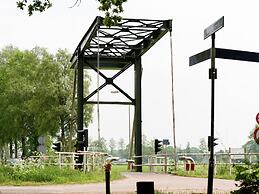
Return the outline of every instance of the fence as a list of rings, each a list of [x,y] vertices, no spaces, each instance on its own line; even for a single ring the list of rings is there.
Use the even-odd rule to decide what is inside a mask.
[[[102,169],[108,154],[101,152],[95,152],[83,151],[81,152],[56,152],[57,156],[35,156],[30,158],[38,159],[38,158],[40,162],[46,165],[56,165],[61,168],[65,166],[70,166],[72,169],[79,165],[83,167],[84,172],[89,171],[93,171],[97,169]],[[255,163],[259,161],[259,153],[244,153],[240,154],[226,153],[215,153],[214,157],[215,163],[215,174],[223,170],[228,171],[231,176],[233,169],[233,165],[238,164],[240,165],[245,164],[245,160],[251,163]],[[143,162],[141,165],[135,165],[133,160],[128,160],[128,165],[130,170],[134,170],[134,168],[138,166],[147,167],[149,172],[163,172],[167,173],[169,171],[169,167],[175,167],[173,154],[158,154],[156,155],[151,155],[137,156],[133,157],[133,159],[141,157]],[[184,156],[186,157],[190,157],[193,159],[196,166],[202,166],[205,171],[209,161],[209,153],[180,153],[176,156],[179,158]],[[186,161],[182,161],[178,160],[177,167],[185,169]],[[83,163],[76,163],[76,159],[79,155],[83,155]],[[126,162],[120,164],[126,165]],[[222,165],[224,167],[222,170]]]
[[[168,171],[168,167],[173,167],[174,165],[173,160],[173,156],[169,154],[159,154],[155,155],[151,155],[137,156],[133,157],[134,159],[137,158],[141,157],[142,159],[142,161],[144,161],[142,165],[135,165],[133,162],[132,166],[133,165],[131,169],[134,169],[134,167],[141,166],[147,166],[150,172],[163,172],[167,173]]]
[[[215,164],[214,173],[217,174],[218,170],[218,166],[222,166],[225,165],[226,169],[229,170],[229,175],[231,175],[233,170],[233,166],[237,164],[239,165],[243,165],[247,162],[251,163],[257,163],[259,160],[259,153],[216,153],[214,154],[214,158]],[[178,156],[188,156],[194,158],[196,165],[204,165],[202,166],[208,165],[209,161],[209,153],[179,153]]]
[[[237,164],[241,165],[246,163],[244,162],[246,161],[250,163],[255,163],[259,161],[259,153],[244,153],[240,154],[228,153],[215,153],[214,157],[215,165],[215,174],[217,174],[219,165],[220,167],[219,171],[223,169],[222,168],[222,166],[226,167],[223,170],[229,170],[229,174],[231,175],[233,170],[233,165]],[[174,162],[174,158],[172,154],[158,154],[156,155],[151,155],[137,156],[133,157],[134,159],[140,157],[142,158],[143,163],[140,165],[136,165],[130,160],[131,161],[132,169],[137,166],[141,166],[143,167],[147,166],[150,172],[168,172],[168,167],[173,167],[175,166]],[[190,157],[193,159],[196,166],[201,166],[205,169],[209,162],[209,153],[180,153],[176,156],[178,157],[178,161],[177,163],[178,167],[186,169],[186,161],[180,161],[179,158],[184,156],[186,157]]]
[[[78,166],[82,166],[84,172],[89,171],[94,171],[94,170],[103,168],[103,166],[105,162],[105,160],[108,155],[107,153],[99,152],[79,151],[81,152],[56,152],[57,156],[43,156],[45,155],[39,156],[31,156],[30,159],[32,159],[41,163],[45,165],[55,165],[60,167],[61,168],[65,166],[68,166],[74,169]],[[80,155],[83,155],[83,162],[81,163],[77,163],[76,160]]]

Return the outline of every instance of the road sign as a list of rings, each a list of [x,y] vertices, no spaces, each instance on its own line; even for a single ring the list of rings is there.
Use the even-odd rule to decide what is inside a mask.
[[[163,145],[170,145],[169,139],[163,139]]]
[[[254,134],[254,138],[255,142],[259,145],[259,127],[255,129]]]
[[[256,116],[256,120],[259,125],[259,112]]]
[[[45,143],[45,136],[39,136],[38,138],[38,142],[40,145],[44,145]]]
[[[218,20],[212,24],[204,30],[204,39],[208,38],[210,36],[219,30],[224,27],[224,16],[222,17]]]
[[[44,145],[40,145],[38,146],[37,147],[37,151],[42,153],[46,153],[46,147]]]

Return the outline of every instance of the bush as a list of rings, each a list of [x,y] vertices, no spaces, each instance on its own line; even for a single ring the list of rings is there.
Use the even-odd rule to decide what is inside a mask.
[[[250,165],[236,166],[236,176],[235,180],[242,182],[238,185],[237,183],[236,186],[240,187],[239,189],[232,192],[230,193],[235,194],[248,194],[246,193],[253,194],[257,194],[259,191],[259,162],[258,164]]]

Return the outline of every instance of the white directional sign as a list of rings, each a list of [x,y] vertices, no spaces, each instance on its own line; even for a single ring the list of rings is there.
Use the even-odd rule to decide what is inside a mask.
[[[38,143],[41,145],[45,144],[45,136],[39,136],[38,139]]]
[[[46,147],[44,145],[40,145],[38,146],[37,147],[37,151],[42,153],[46,153]]]
[[[224,16],[222,17],[218,20],[212,24],[204,30],[204,39],[208,38],[210,36],[214,33],[218,31],[219,30],[224,27]]]
[[[37,151],[42,153],[46,153],[46,149],[45,145],[44,145],[46,140],[45,136],[40,136],[39,135],[38,140],[39,145],[37,147]]]

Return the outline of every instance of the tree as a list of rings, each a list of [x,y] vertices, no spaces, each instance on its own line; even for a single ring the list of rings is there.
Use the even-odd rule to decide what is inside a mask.
[[[200,140],[199,151],[203,153],[207,152],[208,148],[208,145],[205,139],[206,138],[201,138]]]
[[[121,22],[121,17],[118,15],[123,12],[123,7],[122,5],[128,0],[98,0],[100,4],[98,9],[103,12],[104,12],[105,16],[104,20],[104,24],[108,26],[116,25],[120,20]],[[35,12],[42,12],[52,7],[52,0],[20,0],[16,2],[19,9],[24,10],[26,7],[28,12],[30,16]],[[75,2],[74,6],[81,3],[81,0],[75,0]]]
[[[127,157],[127,153],[125,153],[125,149],[126,145],[125,144],[125,140],[122,138],[120,138],[117,144],[118,151],[118,155],[122,158],[123,158]]]
[[[142,148],[143,155],[153,155],[154,153],[154,140],[151,140],[149,141],[146,135],[143,135],[142,138],[142,143],[143,141]]]
[[[0,129],[0,136],[5,138],[1,140],[0,146],[3,146],[9,142],[11,146],[15,141],[15,146],[20,141],[24,154],[22,155],[27,155],[36,150],[38,144],[37,140],[39,135],[47,135],[56,136],[56,133],[63,130],[64,134],[72,128],[67,124],[70,118],[71,108],[71,99],[73,83],[71,73],[69,60],[70,56],[66,50],[59,50],[56,55],[49,54],[46,49],[36,47],[30,51],[21,51],[17,48],[10,46],[3,49],[0,54]],[[86,124],[91,121],[91,117],[92,109],[88,107],[86,110],[88,113]],[[90,82],[88,81],[85,86],[88,87]],[[64,135],[64,139],[68,138]]]
[[[110,154],[113,155],[114,155],[116,147],[116,142],[112,137],[109,142]]]
[[[187,142],[187,144],[185,150],[186,153],[191,153],[191,149],[190,142]]]
[[[103,137],[99,140],[92,141],[89,147],[89,151],[95,151],[104,152],[108,152],[107,143],[106,145],[106,141]]]

